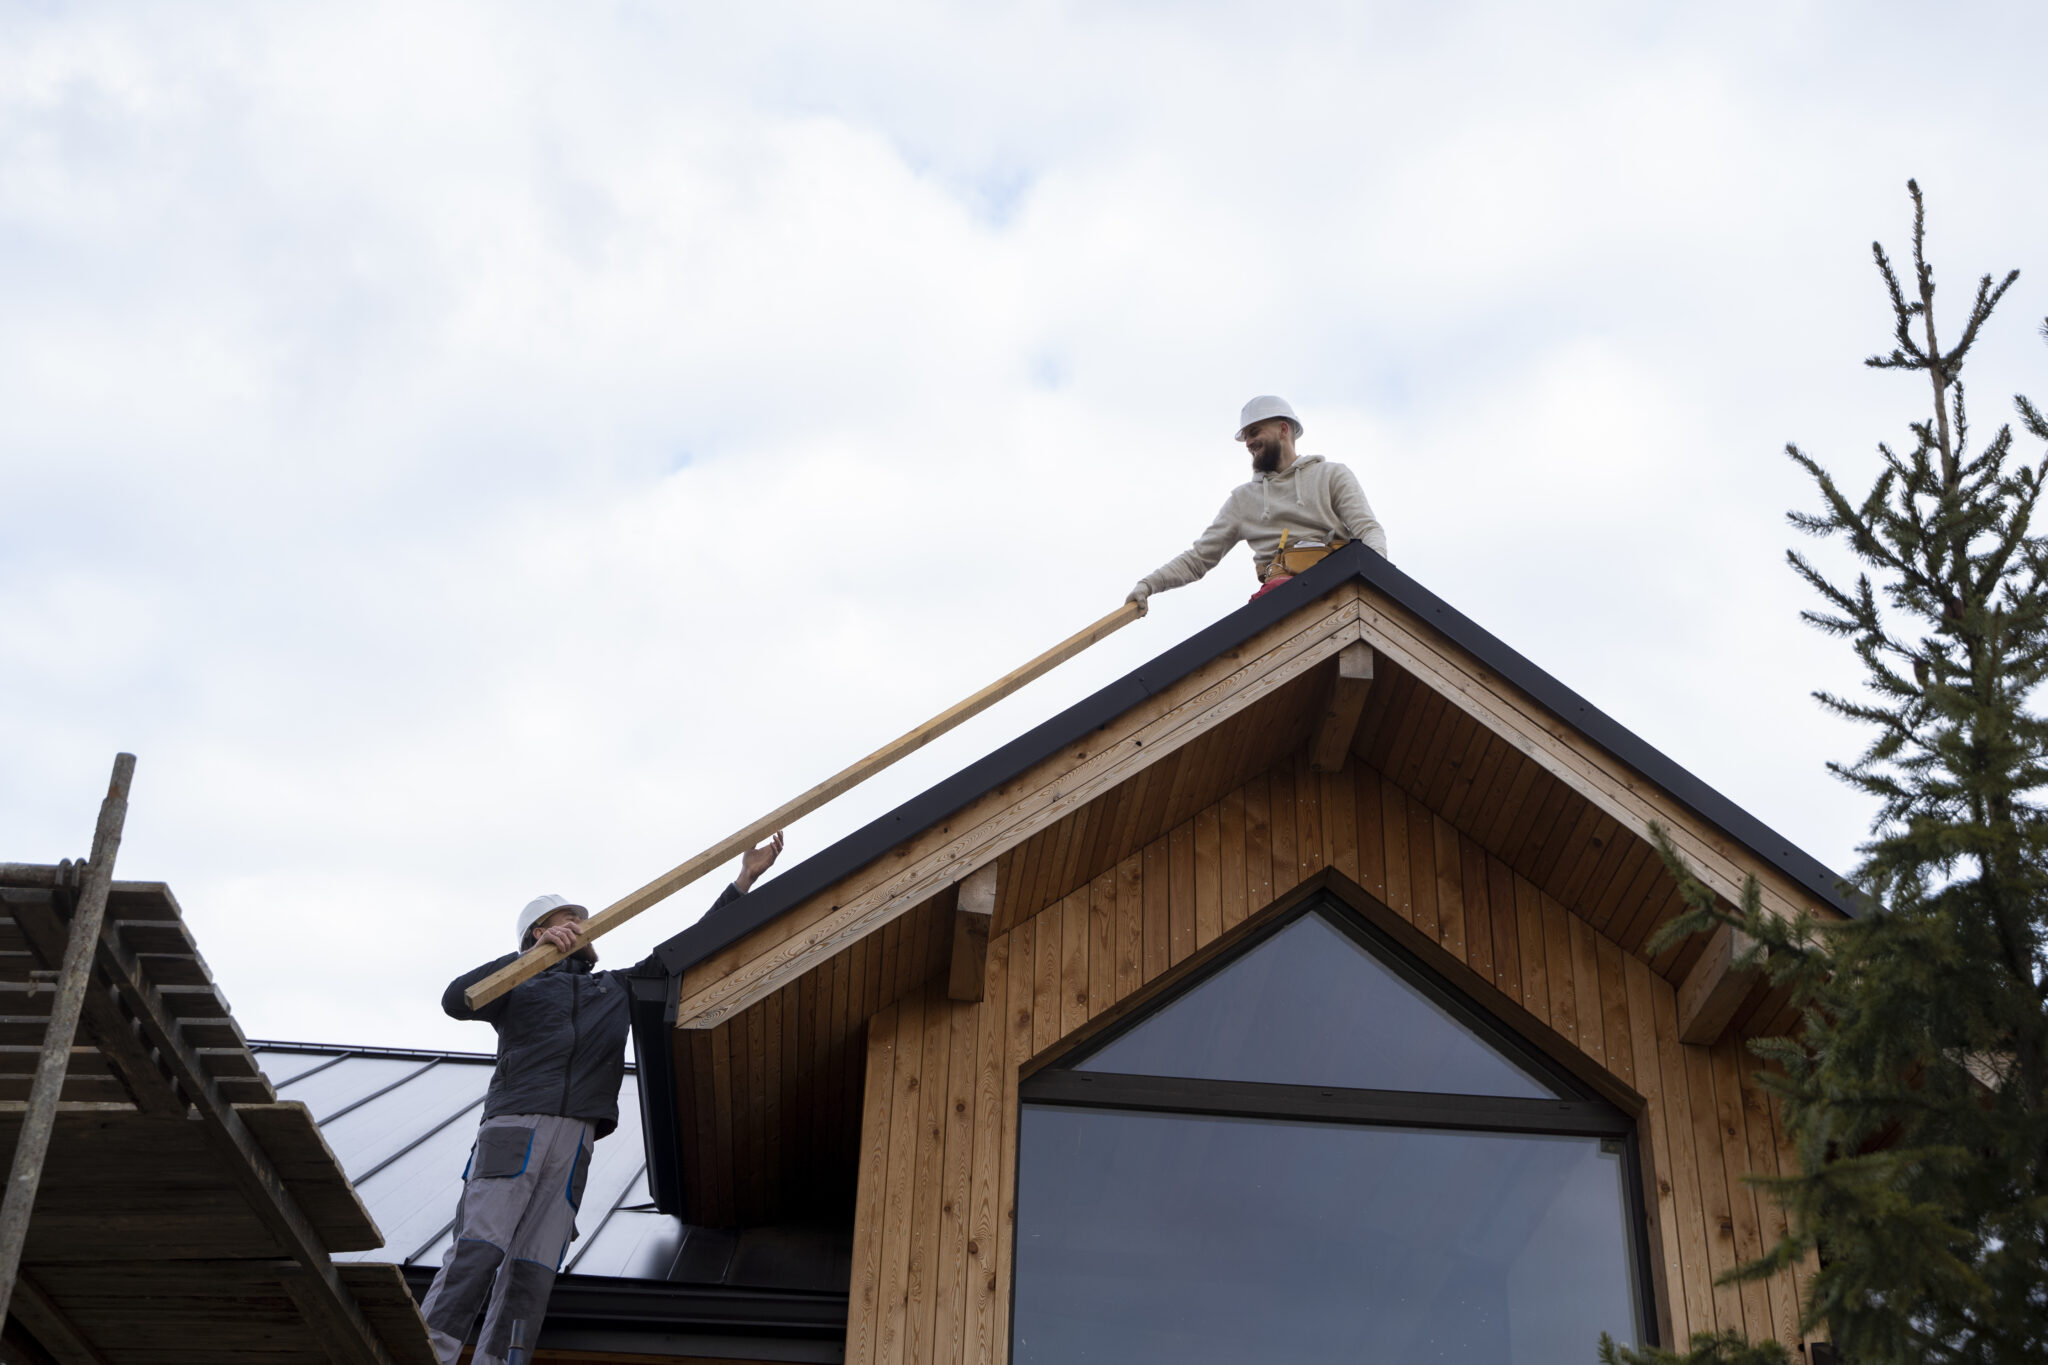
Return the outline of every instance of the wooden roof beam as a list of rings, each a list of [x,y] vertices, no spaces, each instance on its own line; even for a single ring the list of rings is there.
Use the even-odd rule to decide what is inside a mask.
[[[1316,735],[1311,747],[1311,766],[1316,772],[1333,773],[1341,771],[1348,757],[1374,676],[1374,656],[1370,647],[1361,640],[1347,646],[1339,652]]]
[[[981,1002],[984,995],[987,951],[996,897],[997,863],[992,859],[959,883],[952,921],[952,938],[948,988],[948,998],[963,1003]]]
[[[1753,949],[1754,940],[1725,924],[1718,927],[1709,938],[1703,952],[1678,987],[1677,1000],[1680,1042],[1708,1047],[1719,1041],[1756,980],[1756,971],[1732,971],[1734,961]]]

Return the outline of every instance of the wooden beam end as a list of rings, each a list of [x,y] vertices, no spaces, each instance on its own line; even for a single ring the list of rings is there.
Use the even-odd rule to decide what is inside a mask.
[[[1310,765],[1316,772],[1335,773],[1343,770],[1373,680],[1374,658],[1372,649],[1362,641],[1354,641],[1337,653],[1335,670],[1326,694],[1322,717],[1310,751]]]
[[[1732,971],[1732,963],[1752,947],[1752,940],[1724,923],[1709,938],[1705,949],[1679,986],[1677,996],[1680,1042],[1708,1047],[1718,1042],[1756,981],[1755,971]]]

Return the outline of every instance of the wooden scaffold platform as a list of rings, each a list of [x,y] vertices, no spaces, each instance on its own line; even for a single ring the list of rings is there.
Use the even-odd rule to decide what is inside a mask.
[[[0,1219],[0,1360],[46,1365],[236,1365],[332,1361],[339,1365],[431,1365],[424,1324],[395,1265],[333,1263],[330,1253],[381,1247],[382,1237],[303,1104],[278,1102],[210,973],[167,885],[112,879],[134,759],[118,758],[89,859],[52,865],[0,863],[0,1155],[12,1170]]]

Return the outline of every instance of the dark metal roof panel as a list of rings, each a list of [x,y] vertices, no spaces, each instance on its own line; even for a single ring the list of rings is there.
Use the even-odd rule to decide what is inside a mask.
[[[387,1241],[381,1250],[336,1254],[335,1260],[383,1261],[432,1267],[446,1250],[466,1167],[495,1058],[486,1054],[253,1041],[252,1048],[283,1101],[304,1101]],[[641,1122],[639,1089],[622,1086],[619,1133],[595,1147],[579,1222],[581,1234],[564,1269],[581,1275],[660,1280],[665,1276],[683,1236],[680,1222],[655,1210],[647,1193],[646,1146],[637,1138]]]

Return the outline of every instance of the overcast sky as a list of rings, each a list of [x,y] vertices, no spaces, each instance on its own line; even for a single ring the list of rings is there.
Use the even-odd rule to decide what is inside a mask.
[[[71,6],[0,4],[0,860],[82,856],[114,752],[140,755],[121,874],[170,882],[251,1036],[488,1049],[490,1032],[440,1015],[443,983],[510,945],[514,912],[541,890],[605,904],[1114,607],[1134,579],[1184,547],[1246,470],[1229,433],[1246,396],[1284,393],[1306,419],[1304,447],[1357,469],[1404,569],[1819,858],[1849,866],[1868,810],[1822,770],[1857,746],[1807,695],[1855,679],[1847,651],[1800,627],[1783,511],[1811,500],[1781,450],[1792,439],[1858,483],[1926,400],[1916,381],[1860,368],[1890,329],[1868,243],[1907,246],[1909,174],[1930,193],[1933,249],[1951,310],[1984,270],[2026,269],[1973,367],[1979,428],[2005,420],[2015,389],[2047,398],[2046,10],[2038,4],[1123,4]],[[1242,548],[1203,584],[1156,599],[1151,617],[789,833],[796,860],[1231,609],[1254,585]],[[695,917],[718,888],[708,880],[603,943],[620,966]]]

